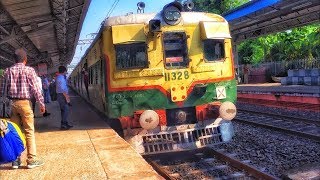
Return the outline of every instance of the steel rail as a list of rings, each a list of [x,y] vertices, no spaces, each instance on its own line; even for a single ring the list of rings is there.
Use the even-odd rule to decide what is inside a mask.
[[[224,161],[229,163],[229,165],[240,170],[245,170],[245,172],[259,179],[271,180],[280,179],[267,173],[263,172],[259,170],[254,167],[244,163],[231,157],[216,150],[210,148],[206,148],[205,150],[205,154],[206,153],[212,156],[212,157],[219,158],[219,160]]]
[[[260,122],[256,122],[243,119],[237,117],[233,120],[244,123],[251,125],[254,125],[262,127],[269,129],[277,130],[278,131],[282,131],[288,134],[297,135],[301,137],[304,137],[313,140],[317,142],[320,142],[320,136],[307,133],[290,129],[285,128],[281,127],[277,127],[272,125],[266,124]]]
[[[278,117],[282,119],[291,120],[289,121],[294,121],[302,123],[305,123],[313,125],[316,124],[314,125],[320,126],[320,119],[318,120],[307,119],[303,118],[297,117],[292,116],[284,115],[275,114],[267,112],[262,112],[250,110],[242,109],[243,108],[238,108],[236,109],[244,112],[254,113],[257,114],[261,114],[274,117]]]
[[[212,167],[208,169],[200,169],[189,171],[188,174],[196,174],[200,172],[211,171],[211,169],[216,170],[220,168],[224,168],[229,167],[242,171],[247,175],[258,179],[264,179],[269,180],[280,179],[267,173],[261,171],[256,168],[238,160],[231,156],[229,156],[223,153],[216,150],[212,149],[212,147],[205,147],[197,150],[197,154],[200,152],[204,154],[210,158],[208,159],[215,159],[222,162],[226,163],[226,165],[224,165],[217,167]],[[156,161],[152,160],[154,156],[153,154],[152,156],[143,157],[146,159],[146,160],[155,170],[157,172],[164,178],[170,180],[175,179],[177,178],[173,175],[179,175],[179,173],[171,173],[164,169],[168,166],[160,166]],[[166,161],[174,161],[172,157],[172,156],[177,157],[181,156],[185,158],[186,156],[185,152],[183,150],[182,152],[178,152],[170,153],[166,155],[164,154],[159,155],[161,156],[157,156],[157,159],[162,159],[163,158],[168,160]],[[193,164],[197,164],[198,161],[197,162],[185,163],[183,164],[187,165]],[[200,161],[201,161],[201,159],[197,159]],[[188,158],[191,155],[189,154]],[[182,165],[182,164],[179,164],[179,166]]]
[[[162,168],[155,162],[148,158],[145,158],[148,163],[152,166],[157,173],[167,180],[175,180],[175,178],[171,177],[167,171],[163,168]]]

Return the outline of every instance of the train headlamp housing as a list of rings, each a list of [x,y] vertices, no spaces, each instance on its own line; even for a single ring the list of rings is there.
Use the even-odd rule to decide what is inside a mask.
[[[181,14],[179,10],[177,10],[179,9],[173,6],[172,6],[168,8],[164,11],[164,18],[168,21],[175,21],[179,20],[180,17],[181,19]]]
[[[145,110],[140,116],[139,121],[140,125],[143,129],[150,130],[154,129],[155,128],[159,125],[159,116],[156,111],[150,110]]]
[[[225,120],[233,120],[231,119],[235,118],[237,111],[236,106],[231,102],[228,101],[224,102],[220,105],[219,112],[221,118]]]
[[[181,4],[177,2],[174,2],[167,5],[163,8],[162,15],[165,22],[170,25],[177,25],[181,20],[181,16],[182,6]]]

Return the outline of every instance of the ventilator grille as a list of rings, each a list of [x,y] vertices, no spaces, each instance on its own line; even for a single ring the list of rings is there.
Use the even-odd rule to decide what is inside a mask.
[[[217,144],[222,143],[221,136],[216,126],[209,126],[201,128],[189,129],[181,131],[176,130],[171,132],[162,132],[155,134],[150,134],[143,136],[143,145],[145,150],[145,154],[153,154],[163,152],[179,151],[193,149],[203,147],[210,144]]]

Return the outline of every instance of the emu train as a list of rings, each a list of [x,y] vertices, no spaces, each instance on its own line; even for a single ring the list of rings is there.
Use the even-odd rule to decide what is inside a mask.
[[[223,17],[215,14],[190,11],[192,4],[184,6],[176,1],[165,6],[161,12],[148,14],[141,13],[110,17],[104,21],[95,39],[69,77],[70,86],[86,100],[107,116],[110,126],[116,130],[141,154],[149,154],[198,148],[209,145],[222,143],[231,139],[233,135],[231,120],[236,116],[236,108],[234,104],[236,100],[236,84],[231,39],[228,23]]]

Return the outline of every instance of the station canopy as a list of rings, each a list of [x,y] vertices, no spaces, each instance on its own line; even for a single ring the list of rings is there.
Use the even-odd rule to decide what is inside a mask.
[[[320,19],[320,1],[318,0],[253,0],[223,15],[230,25],[231,34],[234,42],[237,43],[241,42],[247,39],[252,39],[261,36],[269,34],[283,31],[297,27],[308,25],[308,24],[319,23]]]
[[[39,64],[46,64],[48,68],[48,73],[54,73],[59,65],[68,65],[71,61],[76,48],[83,21],[90,3],[90,0],[0,0],[0,68],[4,68],[13,64],[14,60],[13,56],[15,49],[23,47],[27,51],[28,57],[28,65],[32,66],[36,66]]]

